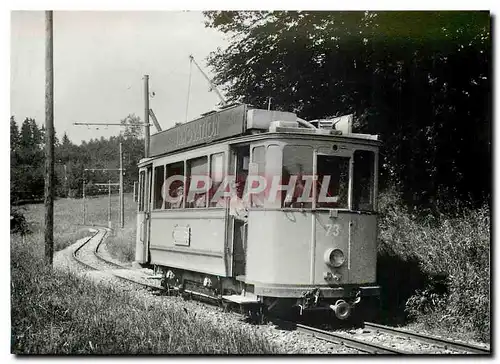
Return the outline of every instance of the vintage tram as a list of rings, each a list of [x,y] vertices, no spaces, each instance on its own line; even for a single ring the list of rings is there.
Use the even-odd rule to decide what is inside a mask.
[[[271,311],[291,307],[302,313],[311,310],[332,310],[339,319],[347,319],[360,302],[379,295],[379,287],[376,283],[377,234],[377,186],[379,141],[376,135],[352,133],[350,116],[330,120],[304,121],[293,113],[258,109],[244,104],[236,104],[204,115],[197,119],[151,136],[150,155],[139,162],[139,188],[137,222],[136,263],[152,266],[165,287],[211,299],[262,308]]]

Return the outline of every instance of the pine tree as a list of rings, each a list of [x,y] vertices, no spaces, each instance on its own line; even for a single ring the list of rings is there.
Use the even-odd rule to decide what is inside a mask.
[[[43,136],[44,138],[44,136],[34,119],[30,119],[29,121],[31,129],[32,134],[33,142],[36,147],[42,147],[44,143]]]
[[[15,116],[11,116],[10,121],[10,147],[11,151],[15,151],[19,148],[20,138],[19,129],[14,117]]]
[[[33,140],[32,129],[30,123],[30,119],[26,118],[23,123],[21,127],[20,140],[20,146],[22,149],[26,149],[31,148],[33,144]]]

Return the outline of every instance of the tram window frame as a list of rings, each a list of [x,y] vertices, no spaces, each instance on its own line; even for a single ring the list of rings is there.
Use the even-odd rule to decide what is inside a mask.
[[[218,205],[218,201],[212,201],[213,197],[216,193],[218,189],[223,184],[225,175],[224,176],[225,168],[225,152],[220,152],[216,153],[210,154],[209,167],[209,173],[211,184],[208,194],[209,202],[207,207],[212,208],[223,207]],[[214,171],[214,160],[220,158],[220,162],[215,166],[220,167],[220,171]],[[214,178],[214,173],[220,174],[220,182],[218,178]],[[217,183],[217,185],[214,184]]]
[[[375,163],[376,159],[375,152],[371,150],[358,149],[353,152],[353,169],[352,204],[352,209],[358,211],[368,211],[373,212],[375,209]],[[360,201],[363,197],[359,195],[360,191],[360,187],[364,188],[365,194],[368,190],[368,202]],[[361,154],[370,155],[369,159],[362,165],[363,162],[359,160],[358,156],[363,155]],[[369,174],[368,179],[363,182],[363,186],[360,186],[361,178],[367,178],[367,174]],[[364,176],[360,177],[360,173],[363,167],[368,169],[364,169]]]
[[[279,181],[281,184],[282,162],[282,153],[283,147],[282,145],[273,143],[268,145],[266,149],[266,163],[265,167],[266,183],[273,185],[275,177],[279,177]],[[272,196],[271,198],[271,187],[266,185],[264,205],[264,208],[281,208],[281,200],[278,195]]]
[[[178,188],[182,188],[182,194],[180,206],[177,201],[177,203],[165,201],[165,209],[169,210],[174,209],[183,209],[185,201],[185,184],[186,180],[185,175],[185,163],[183,160],[176,162],[170,163],[165,166],[166,168],[165,181],[170,177],[176,175],[182,175],[183,177],[182,183],[176,183],[175,191],[180,189]],[[171,192],[175,189],[170,184],[169,189],[164,191],[166,198],[166,194],[173,197]],[[180,166],[182,166],[182,173],[176,173]],[[173,169],[177,171],[171,173],[169,171]],[[179,182],[178,180],[174,182]]]
[[[187,188],[184,188],[185,200],[189,196],[189,192],[193,167],[192,164],[194,163],[203,162],[199,165],[196,165],[196,169],[200,171],[195,174],[208,176],[208,157],[205,155],[197,157],[186,160],[185,184]],[[205,192],[200,192],[195,194],[193,202],[185,202],[184,208],[188,209],[197,208],[207,208],[208,189],[205,189]],[[203,199],[203,205],[196,205],[201,203]],[[204,199],[199,198],[203,195]]]
[[[154,168],[154,187],[153,194],[154,198],[153,203],[153,210],[160,210],[165,209],[165,199],[162,194],[162,190],[165,182],[165,175],[166,169],[164,165],[159,165]],[[159,172],[161,169],[161,173]]]
[[[316,159],[316,189],[314,198],[316,202],[316,208],[341,209],[349,209],[350,197],[350,187],[351,157],[342,155],[321,154],[317,154]],[[338,196],[337,202],[320,202],[319,198],[322,193],[322,186],[323,178],[328,175],[320,171],[320,165],[322,170],[328,171],[332,171],[331,162],[338,162],[338,168],[339,172],[337,176],[330,174],[330,179],[326,197],[333,197]],[[338,193],[339,194],[332,196],[328,196],[333,185]],[[330,164],[330,167],[323,167],[324,164]],[[324,162],[319,163],[321,158]],[[328,158],[333,161],[328,162]],[[343,166],[339,165],[343,162]]]
[[[145,172],[146,171],[142,170],[139,175],[139,192],[138,211],[140,212],[144,212],[144,204],[145,184]]]
[[[312,197],[314,190],[311,184],[311,188],[309,198],[305,201],[298,201],[303,196],[298,192],[297,188],[302,189],[302,194],[305,190],[304,189],[307,183],[307,179],[302,178],[307,175],[312,179],[314,168],[314,162],[315,149],[312,145],[296,144],[287,144],[282,149],[281,174],[280,185],[287,184],[290,182],[285,180],[285,173],[290,176],[297,175],[297,177],[301,176],[303,177],[297,180],[292,194],[286,190],[281,190],[281,208],[307,208],[309,209],[313,207],[312,203],[313,199]],[[287,160],[287,151],[293,148],[295,149],[299,148],[303,151],[296,151],[290,155],[296,157],[289,160],[294,162],[292,163]],[[310,159],[308,163],[306,157],[302,163],[297,163],[297,157],[301,157],[307,155]],[[292,165],[299,167],[299,171],[289,171],[292,169]],[[304,153],[306,148],[308,151]]]
[[[249,172],[255,172],[257,176],[263,177],[265,178],[266,167],[267,145],[257,145],[252,148],[251,155],[251,160],[253,164],[257,167],[255,171],[250,171],[249,168]],[[250,195],[250,206],[253,208],[263,208],[265,199],[265,191],[258,194],[254,194]],[[257,152],[263,151],[260,156]],[[259,160],[256,160],[256,156],[259,156]],[[248,186],[245,188],[249,188],[253,186]]]

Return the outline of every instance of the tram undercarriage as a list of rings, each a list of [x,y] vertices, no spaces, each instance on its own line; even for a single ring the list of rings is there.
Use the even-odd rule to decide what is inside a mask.
[[[367,308],[374,310],[372,306],[377,304],[379,286],[360,286],[328,288],[318,287],[308,290],[302,290],[302,294],[298,297],[277,297],[256,295],[254,285],[245,283],[241,278],[222,277],[184,270],[176,268],[163,267],[154,265],[155,278],[161,279],[161,285],[168,294],[176,293],[186,298],[193,298],[218,304],[226,308],[238,308],[240,312],[247,314],[251,320],[261,322],[265,320],[266,316],[287,317],[291,315],[302,316],[318,312],[324,313],[329,312],[333,313],[338,320],[349,320],[356,311],[356,320],[367,319]],[[363,314],[359,313],[363,307]]]

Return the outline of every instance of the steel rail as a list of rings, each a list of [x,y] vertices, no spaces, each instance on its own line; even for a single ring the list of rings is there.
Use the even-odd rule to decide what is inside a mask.
[[[99,271],[100,269],[93,266],[85,262],[77,257],[77,253],[92,239],[102,230],[106,230],[102,228],[98,228],[99,230],[90,237],[79,246],[73,253],[73,259],[82,265],[92,270]],[[145,283],[141,282],[125,277],[110,272],[106,272],[113,276],[120,279],[149,288],[156,290],[161,290],[161,288],[157,286],[149,285]],[[107,230],[101,239],[98,244],[99,245],[101,244],[107,234]],[[111,263],[116,264],[117,263]]]
[[[118,268],[125,269],[130,269],[120,264],[109,260],[103,257],[98,251],[101,245],[104,241],[104,236],[103,238],[96,246],[96,247],[93,252],[96,257],[97,258],[102,261],[106,263],[114,266]],[[108,231],[109,231],[108,228],[100,228]]]
[[[347,347],[355,349],[364,352],[372,354],[410,354],[409,352],[373,343],[352,338],[336,333],[331,332],[300,324],[296,324],[297,329],[302,332],[310,334],[313,336],[323,340],[343,345]]]
[[[293,322],[282,320],[278,318],[272,318],[272,321],[278,324],[283,324],[287,326],[296,328],[300,332],[308,334],[319,339],[341,345],[363,352],[371,354],[388,354],[392,355],[397,354],[412,354],[409,352],[390,347],[388,347],[374,343],[353,338],[340,334],[334,332],[322,330],[317,328]]]
[[[131,269],[115,262],[109,260],[101,256],[98,252],[98,250],[104,241],[104,237],[108,234],[108,228],[102,227],[95,227],[99,230],[89,238],[79,247],[73,252],[73,258],[81,264],[92,270],[99,270],[99,269],[89,264],[84,262],[76,257],[76,253],[102,230],[106,230],[106,232],[96,246],[93,252],[94,256],[100,260],[106,263],[114,266],[118,268],[123,269],[129,270]],[[128,278],[111,272],[106,272],[117,278],[136,284],[149,288],[156,290],[163,290],[163,288],[161,287],[151,285]],[[219,303],[217,298],[201,293],[185,289],[182,293],[184,293],[201,298],[205,299],[209,299],[212,303]],[[170,291],[178,292],[178,289],[171,289]]]
[[[489,354],[491,353],[489,349],[479,346],[471,344],[463,343],[458,342],[433,336],[419,333],[411,331],[403,330],[387,326],[369,322],[364,323],[365,328],[367,328],[386,333],[394,335],[399,335],[405,337],[422,341],[428,343],[440,346],[444,346],[445,349],[451,348],[476,354]]]

